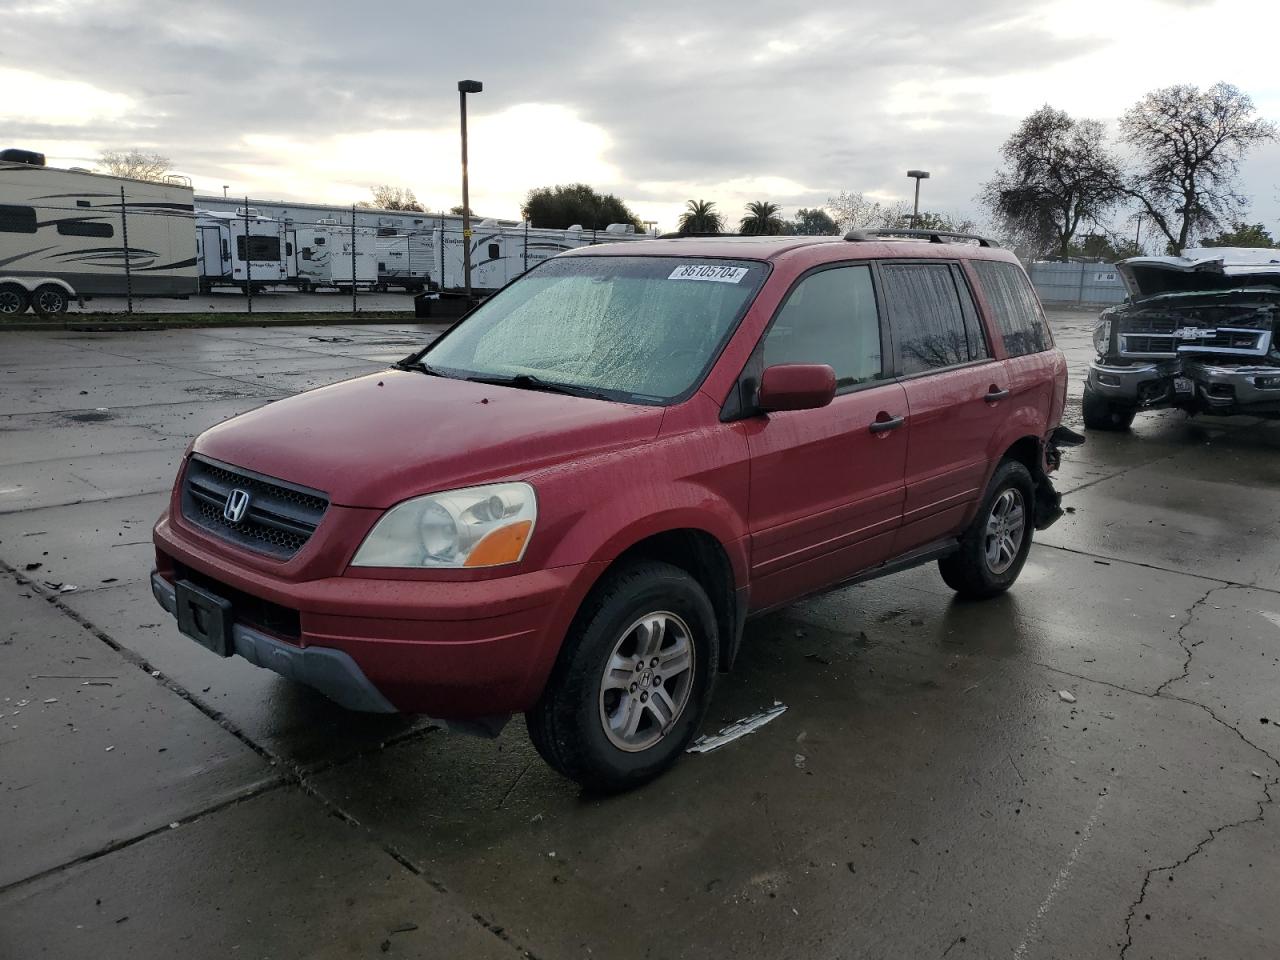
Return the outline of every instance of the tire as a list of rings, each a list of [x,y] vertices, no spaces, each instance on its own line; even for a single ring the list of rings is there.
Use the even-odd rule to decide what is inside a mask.
[[[703,588],[686,572],[668,563],[641,562],[612,573],[593,590],[577,614],[540,700],[526,716],[529,733],[536,750],[552,768],[593,792],[611,793],[635,787],[659,775],[678,758],[697,730],[708,706],[717,668],[719,639],[714,610]],[[688,667],[663,677],[653,663],[662,656]],[[652,626],[660,617],[662,626],[655,649]],[[645,643],[650,644],[643,659],[637,655]],[[677,652],[682,645],[688,650],[682,659]]]
[[[51,318],[64,315],[67,311],[69,305],[70,297],[65,289],[54,284],[46,284],[36,288],[31,297],[31,307],[40,317]]]
[[[1100,395],[1086,385],[1083,396],[1082,411],[1086,429],[1103,431],[1124,431],[1130,428],[1136,415],[1136,409],[1120,406]]]
[[[13,283],[0,285],[0,317],[11,317],[23,314],[30,304],[30,298],[26,290],[19,285]]]
[[[1034,524],[1034,487],[1030,473],[1022,463],[1004,459],[996,469],[980,508],[969,528],[961,537],[959,550],[939,561],[939,569],[944,581],[964,599],[986,599],[1004,592],[1017,580],[1030,549]],[[1020,526],[1015,532],[1011,518],[1020,511]],[[1001,537],[1006,537],[1002,548]]]

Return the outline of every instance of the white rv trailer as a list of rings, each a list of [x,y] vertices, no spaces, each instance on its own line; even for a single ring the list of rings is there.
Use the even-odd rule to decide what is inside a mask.
[[[526,224],[508,225],[492,220],[473,223],[471,242],[472,289],[481,294],[493,292],[543,261],[563,251],[599,243],[623,242],[646,239],[648,235],[636,232],[631,224],[612,224],[603,231],[574,226],[567,229],[533,228]],[[465,289],[465,270],[461,225],[456,230],[436,231],[443,254],[443,268],[437,275],[441,277],[440,285],[446,292]]]
[[[375,244],[379,282],[385,287],[398,286],[409,292],[419,293],[430,287],[434,289],[437,285],[432,276],[432,270],[437,261],[436,250],[437,230],[399,233],[395,227],[378,227]]]
[[[299,286],[303,290],[330,288],[350,289],[354,278],[357,289],[371,289],[379,284],[378,256],[375,231],[368,227],[343,225],[335,218],[325,218],[313,224],[295,224],[290,231]]]
[[[139,297],[186,297],[198,291],[192,187],[174,182],[150,182],[43,166],[43,156],[22,151],[3,151],[9,155],[26,155],[28,162],[0,161],[0,316],[20,314],[30,306],[43,315],[63,314],[72,299],[131,293]]]
[[[279,221],[263,216],[254,207],[233,212],[217,212],[200,209],[196,215],[196,258],[199,270],[199,289],[203,294],[218,286],[232,286],[245,290],[251,282],[255,290],[270,285],[290,284],[296,281],[297,275],[291,232]]]
[[[266,200],[252,200],[253,207],[261,213],[292,225],[296,229],[335,219],[350,225],[353,214],[357,228],[373,228],[377,234],[377,280],[382,287],[397,286],[415,292],[423,287],[457,292],[465,287],[462,251],[463,221],[461,216],[404,211]],[[563,250],[596,243],[646,239],[649,235],[635,232],[630,224],[614,224],[600,231],[575,226],[568,229],[533,228],[519,221],[498,219],[472,220],[473,290],[493,291],[529,268]],[[196,199],[202,208],[233,211],[244,204],[243,200],[202,195]],[[304,276],[304,262],[299,258],[299,274]]]
[[[378,284],[384,287],[399,287],[415,292],[437,283],[430,271],[434,264],[438,270],[439,253],[432,245],[433,230],[454,223],[461,231],[461,217],[420,212],[355,207],[354,216],[357,233],[364,227],[376,234],[374,250]],[[285,201],[255,200],[251,204],[262,214],[284,222],[298,231],[317,225],[346,224],[349,231],[353,213],[353,207]],[[244,200],[201,195],[197,200],[202,209],[233,212],[244,205]],[[359,261],[359,253],[364,244],[357,238],[357,274],[363,278],[364,270]],[[299,276],[307,277],[305,261],[299,256]],[[299,240],[299,247],[307,246]],[[313,256],[318,252],[313,245]]]

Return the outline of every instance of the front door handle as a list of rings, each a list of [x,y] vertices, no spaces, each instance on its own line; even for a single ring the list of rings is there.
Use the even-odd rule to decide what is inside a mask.
[[[990,385],[988,392],[983,397],[984,401],[991,403],[1005,398],[1009,396],[1009,390],[999,388],[994,385]]]
[[[894,430],[902,426],[906,420],[905,416],[891,416],[882,411],[877,417],[869,426],[870,433],[879,434]]]

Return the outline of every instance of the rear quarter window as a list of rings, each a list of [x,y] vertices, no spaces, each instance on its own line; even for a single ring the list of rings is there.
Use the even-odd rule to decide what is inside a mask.
[[[984,292],[1007,355],[1013,357],[1042,352],[1051,348],[1052,340],[1040,303],[1022,269],[1015,264],[996,261],[975,260],[971,262]]]

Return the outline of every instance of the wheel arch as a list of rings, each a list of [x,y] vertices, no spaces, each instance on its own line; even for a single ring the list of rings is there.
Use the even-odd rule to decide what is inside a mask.
[[[735,573],[733,561],[725,544],[708,530],[692,526],[681,526],[649,533],[632,542],[604,565],[588,592],[588,596],[614,572],[633,563],[643,561],[659,561],[668,563],[685,571],[704,589],[715,611],[719,635],[718,662],[721,671],[727,671],[732,665],[740,645],[747,605],[747,591],[745,585]]]

